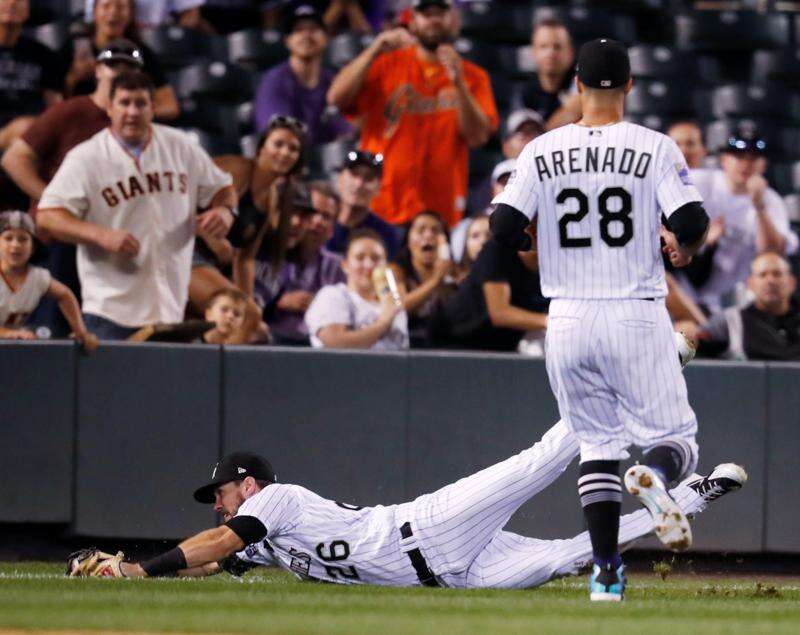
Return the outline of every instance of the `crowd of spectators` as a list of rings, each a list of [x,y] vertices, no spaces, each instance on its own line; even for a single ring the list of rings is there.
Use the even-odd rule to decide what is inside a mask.
[[[16,211],[0,219],[0,338],[75,337],[90,349],[100,339],[122,339],[155,322],[207,321],[198,341],[213,344],[260,344],[389,350],[447,348],[542,353],[548,305],[539,288],[537,252],[507,253],[490,238],[491,199],[502,191],[524,146],[546,131],[580,119],[580,102],[574,87],[576,46],[567,13],[543,15],[530,28],[529,43],[514,51],[520,61],[515,89],[509,92],[486,56],[471,55],[459,33],[471,2],[447,0],[86,0],[82,20],[74,21],[61,39],[43,45],[28,26],[32,0],[0,0],[0,209]],[[676,141],[704,198],[712,224],[706,245],[688,269],[668,271],[668,308],[678,328],[699,343],[701,354],[738,359],[800,359],[800,318],[793,267],[799,243],[787,205],[768,180],[775,143],[757,117],[732,119],[722,145],[707,149],[704,122],[695,111],[665,118],[656,104],[657,125]],[[285,51],[254,77],[249,103],[233,111],[221,101],[192,103],[180,89],[182,70],[147,44],[160,28],[218,43],[244,32],[278,33]],[[124,187],[101,194],[103,160],[89,154],[101,146],[111,166],[115,143],[134,159],[131,175],[148,179],[159,145],[193,148],[182,155],[191,191],[152,213],[147,203],[128,204],[125,219],[102,208],[111,198],[129,200]],[[173,127],[198,129],[197,109],[220,129],[252,132],[253,143],[236,154],[195,132],[195,139]],[[227,64],[206,59],[208,78],[222,76]],[[359,43],[332,67],[340,42]],[[501,3],[475,2],[502,13]]]

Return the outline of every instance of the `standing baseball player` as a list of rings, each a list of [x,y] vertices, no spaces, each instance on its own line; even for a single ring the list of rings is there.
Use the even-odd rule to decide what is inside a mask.
[[[519,506],[554,481],[579,453],[579,441],[560,421],[534,446],[506,460],[413,501],[398,505],[362,507],[330,501],[299,485],[278,483],[271,465],[260,456],[246,452],[231,453],[214,466],[210,481],[193,494],[197,502],[212,504],[226,524],[196,534],[165,554],[139,563],[124,562],[122,552],[114,556],[91,549],[70,555],[67,572],[71,576],[143,577],[211,575],[223,569],[238,575],[255,565],[275,565],[295,574],[299,579],[350,584],[471,588],[531,588],[566,575],[576,575],[591,561],[592,545],[586,532],[567,540],[540,540],[501,530]],[[723,463],[705,478],[694,473],[672,491],[683,513],[700,513],[710,501],[741,487],[748,477],[741,466]],[[621,519],[620,541],[627,544],[652,532],[652,518],[642,509]]]
[[[40,198],[37,218],[40,227],[59,240],[78,244],[78,271],[82,290],[84,315],[88,327],[103,339],[123,339],[147,324],[182,321],[187,300],[195,233],[216,238],[225,237],[233,221],[237,199],[230,175],[215,166],[205,151],[184,132],[153,123],[153,84],[145,74],[135,71],[117,75],[111,83],[109,113],[111,125],[70,151]],[[207,211],[197,216],[198,207]]]
[[[663,240],[663,250],[675,266],[686,266],[704,241],[709,221],[700,195],[690,181],[685,160],[674,142],[663,134],[623,121],[624,98],[632,86],[627,49],[615,40],[601,39],[586,43],[579,52],[577,80],[583,118],[537,138],[522,151],[505,191],[493,200],[497,207],[490,221],[495,239],[513,249],[530,249],[531,240],[524,230],[536,220],[542,290],[551,301],[546,340],[547,372],[565,424],[580,440],[581,465],[578,489],[593,548],[594,568],[589,582],[592,601],[621,601],[626,584],[618,544],[621,497],[620,460],[628,458],[627,448],[632,444],[644,449],[644,464],[632,467],[625,475],[625,487],[651,511],[657,536],[672,550],[683,550],[691,545],[691,531],[685,515],[665,487],[692,472],[697,463],[696,418],[688,402],[686,385],[677,362],[672,327],[665,306],[666,286],[659,239]]]

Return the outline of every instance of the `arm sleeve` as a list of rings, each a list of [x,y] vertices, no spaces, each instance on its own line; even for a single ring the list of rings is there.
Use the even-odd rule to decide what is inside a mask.
[[[52,281],[52,274],[46,269],[38,267],[34,267],[32,272],[35,276],[36,288],[36,292],[40,299],[45,295],[49,288]]]
[[[193,158],[193,166],[197,181],[197,203],[200,208],[207,208],[214,197],[222,188],[232,185],[233,180],[230,174],[222,170],[214,164],[208,153],[193,140],[188,140],[194,146],[191,150]]]
[[[89,175],[90,163],[85,161],[81,154],[73,150],[67,155],[56,173],[44,191],[38,205],[38,209],[62,208],[77,217],[83,219],[89,210],[89,194],[90,190]]]
[[[49,108],[36,118],[22,136],[22,140],[33,150],[40,159],[49,155],[55,151],[57,143],[58,132],[65,123],[64,118],[58,115],[63,106],[59,103]]]
[[[257,518],[253,516],[241,516],[237,515],[225,524],[230,529],[247,545],[261,541],[267,534],[267,530],[264,524]]]
[[[247,545],[285,532],[297,519],[298,507],[296,498],[291,485],[271,484],[244,502],[240,507],[236,516],[227,523],[231,530],[238,534]]]
[[[538,192],[540,181],[538,177],[534,172],[534,155],[536,143],[532,142],[527,145],[516,162],[516,169],[511,173],[505,189],[491,202],[496,205],[505,204],[518,210],[531,220],[535,217],[538,205]]]
[[[668,218],[678,209],[691,202],[703,203],[703,199],[698,190],[692,183],[690,171],[680,150],[672,139],[665,136],[659,154],[656,190],[657,200],[661,211]]]
[[[766,211],[778,232],[786,239],[786,255],[794,255],[798,250],[798,235],[791,229],[788,217],[788,211],[782,198],[770,188],[765,194],[765,201]]]
[[[310,334],[314,337],[323,327],[335,324],[343,324],[352,327],[352,318],[348,299],[345,295],[348,291],[339,285],[323,287],[317,294],[305,314],[305,321]]]

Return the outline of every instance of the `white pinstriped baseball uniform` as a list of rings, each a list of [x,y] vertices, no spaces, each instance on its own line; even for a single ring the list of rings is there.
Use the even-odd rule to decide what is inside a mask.
[[[527,588],[540,585],[559,576],[575,574],[592,559],[592,549],[587,532],[566,540],[538,540],[501,530],[519,507],[554,481],[578,454],[578,440],[560,421],[532,448],[412,502],[398,505],[359,508],[329,501],[298,485],[272,484],[244,502],[236,515],[257,517],[267,530],[266,538],[235,554],[242,560],[261,565],[277,565],[303,578],[347,584],[414,586],[421,584],[406,552],[418,548],[441,585],[460,588],[483,587]],[[626,543],[649,534],[653,528],[649,512],[642,510],[621,518],[620,541]],[[696,513],[705,506],[701,497],[684,484],[671,492],[686,513]],[[414,535],[403,539],[399,527],[408,521]]]
[[[697,459],[696,420],[689,403],[664,300],[666,288],[659,236],[662,212],[667,218],[682,205],[703,199],[690,181],[688,168],[676,144],[664,135],[626,121],[594,128],[571,124],[542,135],[527,145],[505,190],[492,202],[509,204],[537,222],[539,262],[543,294],[551,299],[546,340],[546,358],[549,377],[563,419],[580,439],[582,461],[627,459],[626,448],[632,444],[645,448],[672,442],[683,455],[686,471],[693,471]]]

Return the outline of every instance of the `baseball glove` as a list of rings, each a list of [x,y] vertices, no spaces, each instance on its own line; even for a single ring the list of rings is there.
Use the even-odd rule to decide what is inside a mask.
[[[120,564],[124,558],[124,554],[120,550],[115,556],[94,548],[77,551],[69,555],[66,573],[67,577],[103,577],[118,578],[125,577],[121,571]]]
[[[678,352],[681,367],[684,368],[694,359],[696,353],[696,349],[693,343],[682,332],[674,331],[674,336]]]

